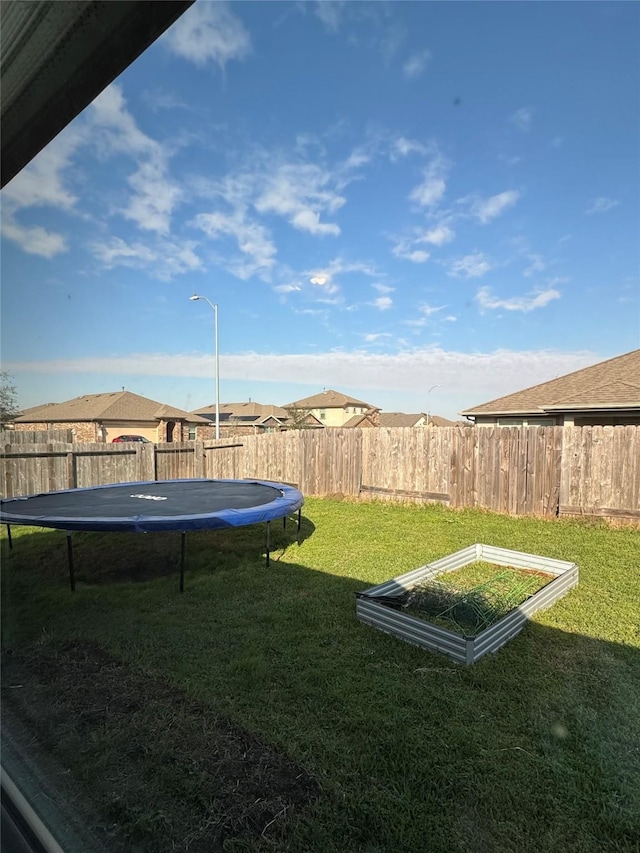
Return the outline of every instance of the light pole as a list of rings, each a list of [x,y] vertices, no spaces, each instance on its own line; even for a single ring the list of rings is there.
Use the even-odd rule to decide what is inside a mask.
[[[435,388],[442,387],[441,384],[435,384],[428,389],[427,394],[427,415],[426,426],[429,427],[430,410],[429,395]]]
[[[193,301],[204,300],[210,305],[214,312],[215,344],[215,434],[216,440],[220,438],[219,398],[219,352],[218,329],[218,304],[210,301],[207,297],[196,294],[193,294],[189,299]]]

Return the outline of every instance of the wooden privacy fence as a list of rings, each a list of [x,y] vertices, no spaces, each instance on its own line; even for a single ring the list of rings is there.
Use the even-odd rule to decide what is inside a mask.
[[[443,502],[455,507],[480,507],[516,515],[597,515],[640,519],[640,426],[617,427],[456,427],[425,429],[392,428],[305,430],[207,441],[160,444],[5,444],[0,480],[4,497],[101,484],[196,477],[265,479],[296,485],[306,495],[376,496],[382,499]]]
[[[4,447],[8,444],[30,444],[54,442],[60,442],[69,443],[73,442],[73,432],[72,428],[63,428],[65,429],[32,431],[24,430],[0,430],[0,446]]]

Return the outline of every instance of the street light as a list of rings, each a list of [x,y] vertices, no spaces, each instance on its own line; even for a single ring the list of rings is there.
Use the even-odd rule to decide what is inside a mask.
[[[440,384],[435,384],[428,389],[427,394],[427,413],[426,426],[429,427],[430,410],[429,397],[430,393],[436,388],[443,386]]]
[[[205,300],[210,305],[214,312],[215,332],[215,434],[216,440],[220,438],[219,398],[219,353],[218,330],[218,304],[212,302],[206,297],[194,293],[190,298],[191,301]]]

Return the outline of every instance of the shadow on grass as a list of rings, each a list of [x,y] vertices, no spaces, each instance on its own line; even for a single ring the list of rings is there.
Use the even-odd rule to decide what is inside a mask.
[[[160,531],[146,534],[111,532],[73,532],[72,538],[75,585],[95,585],[148,582],[161,577],[179,576],[181,556],[181,536],[179,532]],[[250,560],[266,554],[266,523],[251,526],[222,528],[216,530],[187,532],[185,543],[185,570],[187,579],[190,567],[190,553],[206,551],[210,569],[227,568],[235,561]],[[34,531],[31,527],[28,536],[47,537],[46,541],[38,538],[34,557],[40,570],[51,577],[59,573],[69,581],[66,535],[63,531],[44,528]],[[313,535],[316,526],[302,515],[298,531],[296,517],[286,518],[286,525],[277,521],[270,523],[270,561],[278,561],[293,547],[300,544]],[[4,560],[21,559],[17,550],[26,545],[24,531],[12,527],[15,550],[5,552]]]
[[[216,813],[210,796],[217,769],[202,759],[216,749],[214,735],[181,742],[181,719],[162,718],[161,705],[139,701],[134,709],[110,718],[120,705],[114,666],[142,701],[145,688],[136,676],[152,674],[170,696],[186,699],[253,734],[268,749],[282,750],[306,777],[317,779],[324,793],[315,805],[297,811],[283,802],[283,813],[268,825],[225,836],[226,850],[397,851],[430,851],[504,851],[593,853],[635,850],[640,824],[640,655],[637,648],[566,631],[580,586],[495,654],[467,669],[356,622],[354,593],[370,586],[372,579],[324,573],[303,565],[295,543],[282,539],[282,555],[265,571],[259,531],[248,528],[236,540],[213,546],[209,534],[195,535],[189,546],[186,593],[179,595],[172,578],[159,577],[146,584],[119,583],[102,589],[87,583],[71,596],[63,583],[66,554],[62,543],[55,570],[35,558],[43,549],[42,533],[22,535],[4,568],[4,642],[27,674],[34,666],[38,677],[22,680],[33,691],[46,690],[46,701],[22,700],[22,717],[37,707],[39,737],[90,793],[98,812],[119,796],[123,812],[101,812],[125,841],[135,841],[141,850],[187,849],[180,834],[184,817],[200,832],[189,843],[207,845],[207,821],[225,827],[225,807]],[[78,715],[77,695],[91,696],[91,684],[101,700]],[[72,676],[61,680],[51,660],[69,658]],[[203,727],[189,711],[185,726],[190,738]],[[168,819],[179,801],[180,821]],[[585,598],[583,607],[599,607]]]

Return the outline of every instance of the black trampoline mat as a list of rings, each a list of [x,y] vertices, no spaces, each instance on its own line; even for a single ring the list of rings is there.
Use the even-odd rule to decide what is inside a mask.
[[[238,510],[267,505],[281,497],[283,493],[277,487],[255,482],[206,480],[189,481],[182,481],[133,483],[42,494],[22,499],[11,499],[3,502],[3,509],[13,517],[23,515],[27,518],[82,518],[87,520],[108,518],[123,519],[145,515],[161,517],[187,517],[216,513],[226,510]]]

